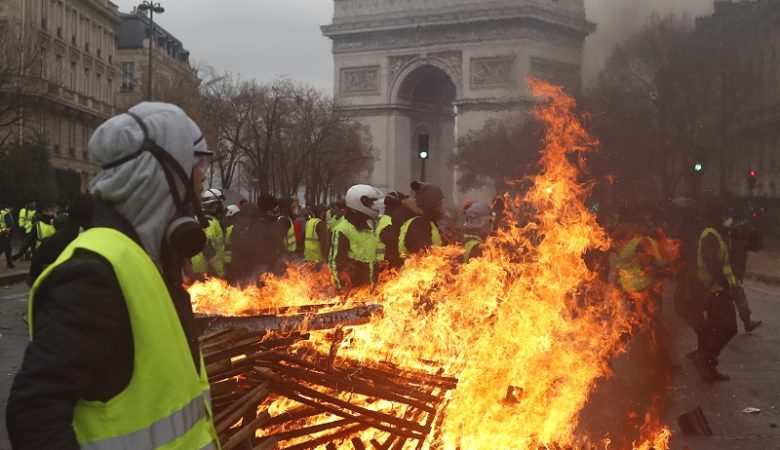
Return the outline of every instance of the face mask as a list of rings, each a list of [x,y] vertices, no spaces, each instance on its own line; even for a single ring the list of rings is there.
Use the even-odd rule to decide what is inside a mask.
[[[148,137],[148,130],[141,118],[132,113],[127,112],[140,126],[144,135],[144,142],[139,150],[129,155],[103,167],[104,170],[118,166],[136,158],[145,152],[150,152],[161,166],[172,195],[176,209],[176,213],[166,229],[164,238],[169,247],[181,257],[186,258],[191,258],[200,252],[205,246],[207,239],[204,229],[208,224],[200,208],[199,196],[194,193],[192,187],[192,181],[178,162],[173,156]],[[185,187],[185,192],[180,197],[175,180],[177,176]],[[193,218],[194,214],[198,219]]]

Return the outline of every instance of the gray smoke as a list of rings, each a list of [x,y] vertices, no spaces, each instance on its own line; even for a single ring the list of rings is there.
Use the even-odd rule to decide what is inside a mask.
[[[672,13],[691,16],[691,18],[711,14],[712,10],[713,0],[585,0],[586,12],[589,21],[596,23],[598,27],[595,33],[586,40],[584,67],[584,77],[586,85],[591,84],[595,79],[614,46],[640,29],[650,15],[655,12],[663,16]]]

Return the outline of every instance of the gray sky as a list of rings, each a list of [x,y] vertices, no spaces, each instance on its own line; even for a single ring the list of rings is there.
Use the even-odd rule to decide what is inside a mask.
[[[218,70],[239,74],[245,79],[269,80],[282,75],[305,82],[331,94],[333,73],[330,51],[330,40],[321,35],[319,26],[330,22],[334,3],[330,0],[159,0],[167,11],[154,19],[182,41],[191,54],[192,62],[207,63]],[[586,42],[585,75],[588,81],[595,75],[614,44],[638,29],[650,13],[657,11],[662,14],[677,12],[696,16],[711,12],[712,0],[585,0],[589,20],[598,24],[598,31]],[[123,12],[129,12],[139,1],[113,0]]]

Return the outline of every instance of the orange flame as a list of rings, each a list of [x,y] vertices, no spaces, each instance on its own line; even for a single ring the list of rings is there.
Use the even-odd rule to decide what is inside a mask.
[[[540,101],[533,113],[547,128],[541,162],[542,173],[529,179],[531,186],[523,196],[507,196],[507,224],[484,243],[483,256],[460,265],[461,248],[446,246],[409,259],[399,274],[386,275],[376,288],[356,291],[342,297],[322,292],[324,274],[292,268],[284,278],[264,277],[265,288],[240,291],[215,280],[190,287],[197,311],[235,315],[284,306],[323,303],[382,303],[384,319],[352,329],[339,354],[371,365],[386,361],[406,367],[425,369],[431,360],[444,367],[446,373],[459,379],[458,388],[451,393],[440,424],[435,431],[437,449],[532,449],[574,446],[588,442],[595,448],[612,448],[609,439],[578,435],[578,417],[599,379],[610,376],[609,360],[626,349],[623,337],[641,324],[645,317],[637,312],[646,308],[630,308],[618,288],[604,283],[586,267],[583,257],[587,250],[608,250],[611,242],[584,203],[589,188],[578,181],[586,152],[594,151],[598,143],[585,131],[575,111],[576,103],[558,87],[536,80],[529,81],[533,93]],[[637,433],[636,450],[667,449],[671,432],[651,416]],[[326,339],[312,344],[327,349]],[[425,448],[432,448],[432,437]],[[633,301],[648,302],[644,297]]]

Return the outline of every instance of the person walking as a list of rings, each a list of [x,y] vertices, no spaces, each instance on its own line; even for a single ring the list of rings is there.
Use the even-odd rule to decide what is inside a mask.
[[[30,291],[28,313],[30,338],[21,367],[14,380],[6,410],[7,429],[13,449],[166,449],[170,450],[219,449],[219,441],[213,424],[208,382],[189,296],[182,284],[183,263],[201,250],[207,241],[199,201],[210,153],[199,128],[180,108],[169,104],[144,102],[100,125],[87,144],[91,161],[102,168],[91,183],[90,191],[96,200],[88,226],[37,279]]]
[[[762,321],[755,321],[751,319],[752,313],[744,291],[744,279],[749,252],[763,249],[763,238],[760,232],[751,222],[747,221],[736,223],[733,217],[728,217],[724,223],[732,268],[737,281],[737,285],[734,291],[734,302],[746,332],[751,332],[762,325]]]
[[[13,234],[14,227],[13,210],[9,207],[2,207],[0,210],[0,253],[5,253],[6,263],[6,268],[9,269],[15,268],[13,263],[11,241]]]
[[[329,256],[329,266],[336,286],[340,289],[349,289],[357,287],[372,285],[376,283],[378,262],[376,253],[377,241],[371,221],[378,219],[384,195],[378,188],[368,185],[355,185],[348,190],[345,198],[346,208],[344,219],[333,228],[331,236],[331,246]]]
[[[737,287],[737,281],[730,262],[728,246],[724,238],[723,222],[725,218],[721,207],[710,207],[703,213],[705,227],[699,238],[697,250],[697,267],[698,279],[704,290],[706,298],[704,305],[705,315],[705,325],[702,330],[698,349],[689,355],[704,382],[726,381],[731,379],[717,370],[718,358],[722,350],[737,333],[736,312],[734,302],[734,292]]]
[[[26,259],[30,259],[33,251],[35,247],[36,237],[35,231],[38,219],[36,209],[36,202],[30,202],[20,209],[18,222],[22,235],[22,240],[17,254],[12,258],[15,260]]]

